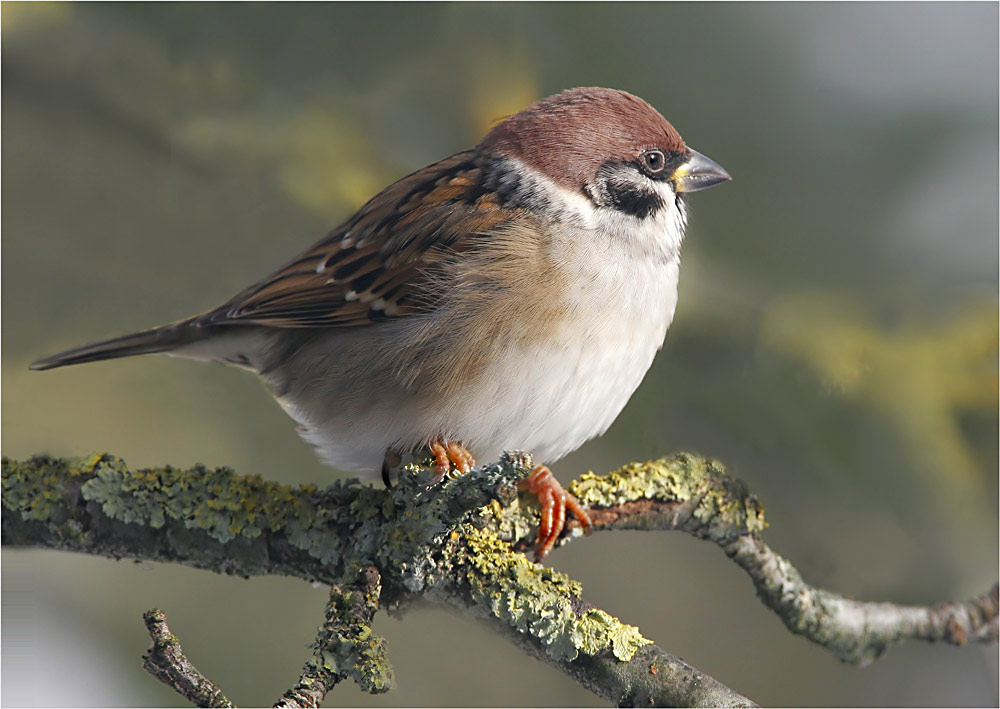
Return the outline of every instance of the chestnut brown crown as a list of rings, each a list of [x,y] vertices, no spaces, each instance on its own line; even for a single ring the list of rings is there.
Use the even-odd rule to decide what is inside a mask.
[[[669,156],[687,153],[687,149],[681,136],[659,112],[644,100],[624,91],[595,87],[586,87],[567,90],[541,100],[493,127],[478,145],[479,149],[498,153],[518,159],[545,174],[562,186],[579,191],[592,180],[602,165],[609,161],[635,161],[642,151],[657,148]]]

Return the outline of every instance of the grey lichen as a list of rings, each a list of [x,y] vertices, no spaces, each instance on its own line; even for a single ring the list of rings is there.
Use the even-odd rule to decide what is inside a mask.
[[[392,687],[394,673],[388,658],[386,640],[372,631],[371,622],[378,605],[381,587],[378,573],[372,568],[358,570],[356,583],[332,586],[326,610],[326,622],[319,629],[313,655],[307,661],[300,682],[305,685],[321,681],[328,688],[345,678],[353,678],[363,691],[370,693],[384,693]]]
[[[397,485],[391,494],[391,505],[394,512],[391,524],[377,525],[359,533],[371,536],[358,542],[370,548],[379,567],[393,569],[409,592],[416,593],[447,580],[448,562],[441,554],[448,539],[465,523],[481,527],[492,521],[491,510],[505,508],[516,499],[516,483],[528,473],[522,458],[507,454],[498,462],[478,468],[468,475],[448,480],[434,487],[426,486],[433,474],[429,469],[414,464],[403,468]]]

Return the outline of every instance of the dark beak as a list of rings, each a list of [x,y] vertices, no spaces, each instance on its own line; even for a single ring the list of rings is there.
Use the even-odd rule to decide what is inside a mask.
[[[689,149],[689,159],[675,170],[671,178],[675,185],[676,191],[680,193],[692,192],[708,188],[732,179],[728,172],[712,160],[696,151]]]

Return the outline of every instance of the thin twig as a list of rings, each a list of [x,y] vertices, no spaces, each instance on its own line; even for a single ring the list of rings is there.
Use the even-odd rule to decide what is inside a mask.
[[[788,561],[773,551],[757,535],[746,535],[724,547],[727,554],[751,576],[761,601],[779,616],[789,630],[831,650],[841,661],[864,666],[883,656],[890,646],[905,640],[943,641],[953,645],[963,645],[970,641],[995,642],[998,634],[998,584],[982,595],[965,602],[948,602],[927,606],[904,606],[891,603],[857,601],[807,584]]]
[[[216,685],[206,678],[186,657],[177,638],[171,633],[162,610],[152,609],[143,614],[143,618],[153,642],[143,657],[143,668],[162,682],[176,691],[193,704],[200,707],[231,707],[235,706]]]
[[[317,707],[329,691],[344,679],[353,678],[362,689],[370,693],[383,693],[390,689],[393,679],[392,669],[388,661],[385,640],[372,632],[371,625],[381,592],[381,578],[375,567],[367,567],[359,572],[357,579],[351,584],[333,584],[325,611],[326,622],[319,628],[313,654],[305,664],[299,680],[274,706],[285,709]]]

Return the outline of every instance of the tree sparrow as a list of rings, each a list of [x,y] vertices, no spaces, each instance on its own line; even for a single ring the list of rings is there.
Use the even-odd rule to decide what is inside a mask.
[[[386,472],[387,461],[426,446],[438,460],[438,480],[453,466],[466,473],[477,458],[494,459],[506,448],[522,448],[544,461],[555,461],[608,429],[640,383],[662,343],[675,310],[680,252],[686,221],[685,194],[731,179],[719,165],[687,147],[672,125],[645,101],[622,91],[580,87],[546,98],[494,126],[478,145],[408,175],[376,195],[353,216],[292,261],[209,312],[165,326],[74,349],[39,360],[31,368],[40,369],[147,353],[163,353],[239,366],[259,373],[326,463],[362,473]],[[523,485],[541,500],[543,511],[536,556],[542,558],[551,550],[564,525],[567,507],[587,527],[587,512],[564,491],[546,467],[538,465]]]

